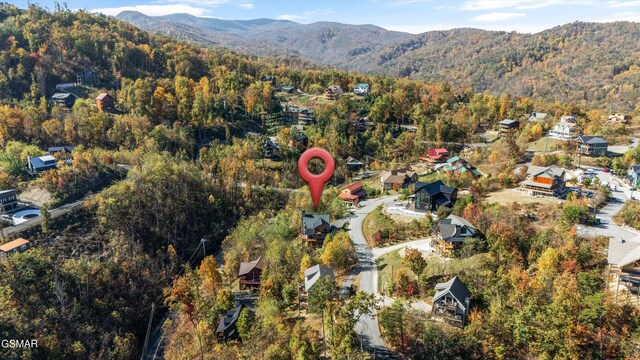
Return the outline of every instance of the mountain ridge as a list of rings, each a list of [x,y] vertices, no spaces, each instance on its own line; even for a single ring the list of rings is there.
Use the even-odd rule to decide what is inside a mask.
[[[523,97],[539,97],[551,101],[572,102],[581,105],[609,106],[612,111],[630,111],[635,109],[640,87],[640,42],[633,40],[640,38],[640,23],[628,22],[597,23],[577,22],[561,25],[533,34],[465,28],[431,31],[419,34],[390,31],[375,25],[352,25],[333,22],[321,22],[302,24],[287,20],[264,19],[244,20],[226,20],[170,15],[153,17],[138,13],[128,12],[119,14],[117,18],[145,30],[202,44],[226,47],[232,50],[260,56],[273,57],[292,56],[327,66],[374,75],[402,77],[433,82],[448,82],[461,87],[471,87],[477,91],[488,91],[495,94],[504,92]]]

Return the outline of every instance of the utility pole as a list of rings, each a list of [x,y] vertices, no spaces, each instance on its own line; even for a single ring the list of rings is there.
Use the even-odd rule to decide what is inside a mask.
[[[325,333],[324,314],[324,306],[323,306],[321,311],[322,321],[322,328],[323,346],[323,356],[326,360],[326,338]]]
[[[152,302],[151,307],[150,317],[149,320],[145,339],[143,349],[141,356],[141,360],[143,360],[146,356],[148,346],[149,338],[151,330],[153,317],[155,309],[155,302]]]

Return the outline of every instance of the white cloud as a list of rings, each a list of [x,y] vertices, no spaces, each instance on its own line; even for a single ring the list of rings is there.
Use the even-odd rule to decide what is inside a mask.
[[[201,6],[216,6],[227,3],[231,0],[162,0],[158,2],[167,3],[173,3]]]
[[[520,10],[528,9],[532,9],[558,5],[589,5],[593,4],[593,0],[466,0],[459,9],[463,10],[474,11],[492,10],[509,8],[522,9]]]
[[[626,11],[624,12],[620,12],[612,15],[606,18],[596,19],[592,21],[599,22],[610,22],[621,21],[640,22],[640,12],[630,11]]]
[[[298,15],[286,14],[282,14],[278,16],[277,15],[277,19],[282,20],[288,20],[292,21],[302,19],[305,17]]]
[[[626,1],[621,1],[615,0],[617,1],[610,1],[608,2],[608,6],[612,8],[627,7],[640,7],[640,1],[636,0]]]
[[[293,21],[306,19],[313,16],[324,15],[328,15],[333,13],[333,10],[327,9],[317,9],[315,10],[309,10],[297,15],[291,14],[282,14],[277,17],[277,19],[282,20],[288,20]]]
[[[195,7],[189,5],[171,4],[165,5],[143,5],[127,6],[107,8],[98,8],[89,10],[92,12],[115,16],[116,15],[123,11],[137,11],[149,16],[159,16],[178,13],[184,13],[196,16],[203,16],[207,11],[207,9]]]
[[[418,34],[430,31],[450,30],[460,28],[477,28],[490,31],[515,31],[519,33],[536,33],[556,26],[555,24],[541,23],[525,23],[485,23],[472,25],[466,24],[450,24],[446,23],[425,25],[386,25],[382,27],[388,30],[395,31],[405,32],[414,34]]]
[[[526,15],[522,13],[515,13],[497,12],[489,13],[473,17],[471,20],[479,22],[496,22],[505,21],[517,18],[526,17]]]
[[[251,3],[242,3],[244,4],[239,4],[238,7],[249,10],[254,8],[255,6],[255,4]]]

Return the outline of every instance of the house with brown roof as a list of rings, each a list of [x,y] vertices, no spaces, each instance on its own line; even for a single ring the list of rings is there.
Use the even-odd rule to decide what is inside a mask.
[[[357,159],[351,156],[350,156],[345,160],[345,164],[349,170],[354,171],[360,170],[364,167],[364,163]]]
[[[325,89],[324,95],[327,100],[336,100],[341,96],[343,92],[342,88],[338,85],[331,85]]]
[[[9,255],[14,253],[23,252],[29,249],[31,245],[29,241],[23,238],[18,238],[18,239],[11,241],[0,246],[0,259],[6,259]]]
[[[239,270],[239,286],[240,290],[252,290],[259,289],[260,285],[260,279],[264,264],[263,256],[258,257],[260,258],[250,262],[241,262]]]
[[[626,124],[631,118],[630,116],[616,113],[616,114],[609,115],[606,121],[605,120],[605,125],[615,125]]]
[[[445,162],[449,158],[450,154],[447,149],[443,148],[438,148],[436,149],[430,149],[419,158],[421,161],[429,163],[440,163]]]
[[[340,199],[353,205],[357,205],[361,200],[365,198],[366,194],[362,184],[360,182],[356,182],[343,189],[339,196]]]
[[[105,112],[113,110],[115,101],[113,97],[107,93],[105,92],[106,93],[102,93],[96,97],[95,102],[96,100],[96,105],[99,111],[101,112]]]
[[[407,186],[417,181],[417,173],[407,168],[401,169],[381,172],[380,177],[381,182],[381,186],[383,190],[398,190]]]

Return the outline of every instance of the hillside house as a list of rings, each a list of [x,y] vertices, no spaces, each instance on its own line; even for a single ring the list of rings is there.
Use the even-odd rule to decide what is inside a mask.
[[[447,161],[450,155],[450,153],[444,148],[439,148],[435,149],[430,149],[419,158],[421,161],[429,163],[441,163]]]
[[[578,152],[583,155],[590,156],[606,156],[608,152],[608,141],[602,138],[597,136],[592,136],[583,135],[576,137],[576,141],[578,145]]]
[[[73,146],[56,146],[52,147],[49,147],[47,150],[50,156],[58,153],[64,153],[66,157],[67,155],[65,154],[71,154],[73,151],[75,147]]]
[[[460,248],[464,244],[467,239],[477,237],[477,231],[475,227],[465,219],[461,217],[451,214],[447,218],[439,220],[438,224],[434,225],[432,232],[434,236],[432,241],[432,245],[439,250],[442,254],[449,255],[455,250]]]
[[[640,293],[640,236],[627,240],[613,237],[609,239],[609,244],[607,254],[610,274],[613,274],[614,278],[617,282],[616,289],[621,285],[638,294]]]
[[[356,182],[343,189],[339,196],[340,199],[352,205],[357,205],[360,201],[366,197],[366,194],[362,184],[360,182]]]
[[[500,122],[500,134],[501,136],[505,136],[518,131],[519,129],[519,121],[509,119],[505,119]]]
[[[239,286],[240,290],[252,290],[259,289],[260,285],[260,279],[264,264],[263,258],[261,255],[258,259],[251,262],[241,262],[239,270]]]
[[[11,254],[16,253],[23,252],[27,250],[31,247],[31,243],[27,240],[23,238],[18,238],[18,239],[8,242],[0,246],[0,260],[5,259]]]
[[[279,89],[280,91],[291,94],[294,93],[295,89],[295,87],[293,86],[280,86]]]
[[[407,186],[417,181],[417,173],[409,169],[397,169],[399,170],[384,171],[380,173],[381,186],[383,190],[398,190]]]
[[[364,167],[364,163],[350,156],[345,160],[345,164],[350,171],[356,171],[361,169]]]
[[[439,318],[452,325],[462,327],[466,324],[468,315],[470,310],[471,293],[466,285],[457,275],[446,282],[436,284],[435,288],[436,292],[433,299],[432,315]]]
[[[315,123],[315,119],[314,110],[310,109],[300,109],[298,115],[298,124],[301,125],[311,125]]]
[[[261,79],[262,82],[267,82],[271,84],[271,85],[275,87],[277,84],[277,77],[272,75],[268,75],[266,76],[262,76]]]
[[[92,71],[81,71],[83,72],[78,72],[76,75],[76,84],[78,85],[95,86],[99,84],[100,80],[98,74]]]
[[[7,190],[0,190],[0,213],[13,210],[17,207],[17,189],[11,189]]]
[[[264,139],[262,144],[263,156],[268,159],[277,158],[280,156],[280,147],[277,142],[277,139],[274,137],[270,137],[266,139]]]
[[[227,310],[225,314],[221,319],[216,330],[216,335],[219,342],[223,342],[235,340],[240,340],[240,336],[237,330],[237,322],[240,315],[243,310],[246,309],[252,310],[242,303],[233,310]]]
[[[375,123],[371,121],[370,122],[368,117],[358,117],[357,119],[350,121],[350,125],[354,127],[358,132],[363,132],[369,129],[371,129],[375,128]]]
[[[367,95],[369,92],[369,84],[365,83],[359,83],[354,87],[353,92],[354,94],[362,96]]]
[[[577,125],[574,120],[573,122],[569,121],[562,120],[562,121],[556,124],[553,129],[549,131],[549,136],[556,139],[565,140],[571,140],[575,138],[577,134]],[[568,118],[569,119],[573,117],[563,117],[562,119]]]
[[[463,174],[468,174],[474,178],[477,178],[483,175],[475,168],[475,167],[471,165],[465,160],[457,156],[448,159],[446,163],[441,167],[442,171],[446,172],[450,172],[462,175]]]
[[[520,190],[527,192],[529,196],[562,197],[566,192],[565,171],[566,170],[554,165],[545,167],[532,165],[527,168],[527,178],[520,184]]]
[[[640,187],[640,165],[633,165],[629,167],[627,174],[627,178],[630,182],[631,186],[635,188]]]
[[[28,156],[27,161],[27,170],[30,175],[34,176],[44,171],[57,168],[57,159],[50,155],[43,155],[45,156],[33,157]]]
[[[614,125],[627,124],[631,117],[627,115],[624,115],[616,113],[616,114],[609,115],[606,121],[605,120],[605,125]]]
[[[343,92],[342,88],[338,85],[334,85],[327,87],[325,90],[324,95],[327,100],[336,100],[341,96]]]
[[[446,186],[442,180],[438,180],[430,183],[418,182],[416,184],[414,194],[409,196],[409,209],[419,212],[433,211],[437,210],[440,206],[452,207],[457,199],[457,189],[455,188]]]
[[[296,106],[287,105],[284,109],[284,113],[285,119],[289,120],[290,121],[298,121],[299,111],[300,113],[300,108]]]
[[[330,214],[307,214],[303,209],[301,217],[302,219],[301,236],[308,244],[317,245],[322,242],[331,230],[330,218]]]
[[[101,93],[101,94],[97,96],[95,100],[96,102],[97,109],[101,112],[106,112],[114,110],[115,103],[115,99],[110,95],[107,93]]]
[[[317,264],[305,270],[304,289],[305,292],[308,293],[311,291],[319,279],[323,278],[328,276],[335,281],[335,277],[334,273],[332,269],[322,264]]]
[[[547,113],[533,112],[533,114],[532,112],[528,118],[528,121],[533,122],[542,121],[546,119],[548,115]]]
[[[49,103],[53,106],[55,106],[67,108],[72,108],[77,98],[75,95],[68,93],[56,93],[51,96]]]

